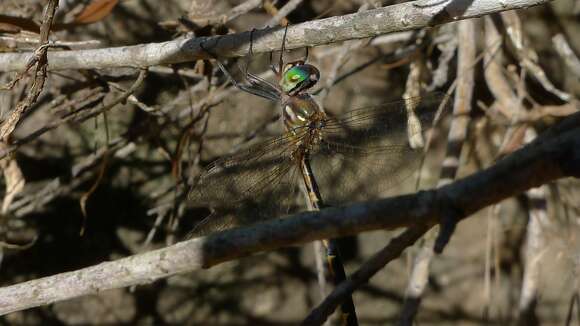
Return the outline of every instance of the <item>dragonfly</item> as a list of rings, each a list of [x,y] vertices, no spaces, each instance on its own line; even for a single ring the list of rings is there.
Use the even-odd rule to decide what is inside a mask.
[[[249,225],[279,216],[299,212],[312,201],[320,203],[320,198],[300,198],[304,185],[304,173],[312,175],[317,181],[313,188],[324,188],[325,204],[339,205],[354,201],[369,199],[383,195],[415,172],[423,154],[422,148],[412,144],[409,140],[423,135],[427,126],[433,121],[437,106],[444,101],[445,95],[436,93],[353,110],[339,117],[327,115],[308,91],[320,80],[320,72],[316,67],[305,62],[307,58],[287,63],[283,63],[285,33],[278,67],[271,66],[277,80],[277,85],[244,70],[244,78],[248,84],[238,83],[221,62],[216,61],[220,69],[237,88],[279,104],[285,131],[282,135],[264,140],[213,162],[202,172],[189,194],[189,200],[194,206],[211,207],[212,213],[196,225],[190,236],[198,236],[239,226]],[[306,159],[308,167],[301,163]]]
[[[289,214],[307,207],[316,211],[328,204],[335,205],[358,199],[369,199],[368,193],[378,195],[404,179],[415,170],[416,164],[422,155],[422,149],[413,147],[408,140],[423,133],[421,125],[426,125],[434,119],[433,107],[441,101],[441,95],[433,95],[353,110],[339,117],[330,116],[323,111],[309,91],[320,80],[320,71],[313,65],[306,63],[306,59],[284,63],[283,56],[287,28],[284,34],[278,66],[271,67],[278,80],[276,84],[244,71],[245,85],[236,81],[223,64],[217,61],[218,66],[236,87],[244,91],[279,103],[285,131],[282,135],[259,142],[228,156],[219,159],[210,164],[199,177],[189,196],[190,202],[202,206],[212,208],[212,213],[195,227],[193,235],[202,235],[216,231],[251,224],[281,215]],[[336,284],[346,278],[336,241],[326,240],[328,263]],[[351,298],[342,305],[343,316],[349,325],[356,325],[356,314]],[[304,192],[308,194],[300,201],[298,194]],[[361,189],[358,185],[364,179],[368,180]],[[323,199],[320,188],[325,189]]]

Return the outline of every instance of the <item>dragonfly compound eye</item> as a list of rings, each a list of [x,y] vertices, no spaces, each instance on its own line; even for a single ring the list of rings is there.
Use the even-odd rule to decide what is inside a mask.
[[[283,91],[288,94],[297,94],[302,92],[310,88],[318,82],[320,75],[318,69],[311,65],[307,64],[300,64],[290,67],[285,71],[282,79],[281,80],[280,85]]]

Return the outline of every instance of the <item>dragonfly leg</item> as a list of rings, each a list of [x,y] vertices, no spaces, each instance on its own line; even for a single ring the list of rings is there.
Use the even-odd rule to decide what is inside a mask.
[[[290,25],[286,25],[285,28],[282,43],[280,54],[279,58],[278,67],[277,73],[280,74],[282,73],[284,66],[283,68],[284,62],[283,55],[285,51],[285,45],[287,36],[288,26]]]
[[[249,47],[248,54],[246,57],[245,64],[245,68],[240,65],[239,66],[240,71],[242,71],[245,80],[248,81],[247,77],[249,73],[248,72],[249,66],[251,63],[251,59],[253,55],[253,35],[256,29],[252,28],[250,32],[250,42]]]
[[[227,69],[221,62],[218,58],[216,54],[214,53],[209,49],[205,47],[204,42],[200,42],[200,48],[206,53],[212,57],[216,62],[219,68],[222,72],[235,87],[240,88],[241,85],[239,84]]]
[[[240,68],[242,71],[244,80],[250,85],[243,84],[237,81],[225,66],[212,51],[205,47],[204,42],[200,43],[200,48],[215,60],[219,68],[226,77],[232,84],[235,87],[245,92],[271,100],[276,102],[279,98],[279,91],[273,85],[254,75],[247,72],[247,68],[244,70]]]
[[[273,64],[272,63],[273,52],[272,50],[269,54],[269,64],[270,68],[274,73],[277,76],[279,76],[279,73],[275,65]]]
[[[246,61],[246,65],[243,70],[240,66],[240,71],[242,71],[244,80],[248,83],[253,87],[258,88],[264,88],[264,85],[267,85],[265,91],[270,91],[267,89],[277,89],[277,87],[271,83],[260,77],[252,73],[248,72],[248,68],[251,62],[251,58],[253,55],[253,34],[257,30],[253,28],[250,32],[250,44],[248,54],[248,60]],[[278,74],[274,69],[274,73],[277,75]],[[272,52],[270,52],[270,61],[271,57]]]
[[[305,56],[303,60],[305,62],[307,62],[309,54],[309,47],[305,47]]]

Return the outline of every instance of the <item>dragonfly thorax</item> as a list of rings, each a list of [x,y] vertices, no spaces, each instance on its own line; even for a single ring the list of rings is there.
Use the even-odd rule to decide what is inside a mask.
[[[325,117],[324,113],[320,110],[319,106],[309,94],[304,93],[295,96],[289,97],[283,102],[282,107],[284,124],[287,130],[295,132],[297,130],[310,125],[317,129],[316,124],[322,121]]]
[[[326,115],[319,107],[312,97],[308,94],[304,93],[291,97],[287,98],[283,105],[283,116],[285,127],[295,141],[294,146],[291,156],[295,162],[299,162],[308,153],[321,141],[322,133],[326,119]]]
[[[304,63],[304,61],[298,61],[286,64],[281,74],[279,84],[283,92],[289,96],[293,96],[302,93],[317,83],[320,77],[320,74],[318,69],[312,65]]]

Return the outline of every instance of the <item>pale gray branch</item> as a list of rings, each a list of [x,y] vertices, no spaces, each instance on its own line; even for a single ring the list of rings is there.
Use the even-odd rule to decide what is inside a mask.
[[[563,58],[566,65],[576,77],[580,78],[580,59],[576,55],[572,49],[570,45],[563,34],[559,33],[552,37],[552,41],[557,52]]]
[[[453,114],[447,139],[446,153],[442,165],[438,187],[451,183],[457,176],[463,145],[466,141],[468,128],[470,120],[471,102],[473,96],[474,80],[474,71],[477,61],[476,45],[477,41],[476,20],[467,20],[457,24],[458,44],[458,73],[454,104]],[[413,323],[426,287],[430,271],[430,263],[434,255],[433,249],[436,239],[437,227],[428,232],[413,263],[413,267],[407,288],[405,300],[398,325],[408,325]]]
[[[372,37],[384,34],[422,28],[507,10],[520,9],[547,3],[552,0],[474,0],[470,1],[458,0],[418,0],[353,14],[311,21],[291,26],[288,30],[286,49],[316,46],[353,39]],[[95,69],[121,67],[141,67],[186,62],[210,57],[201,47],[202,43],[219,57],[245,56],[248,52],[250,41],[250,31],[218,37],[202,38],[185,38],[159,43],[153,43],[122,47],[71,51],[50,52],[48,58],[48,70],[77,69]],[[278,27],[254,31],[252,45],[254,53],[262,53],[278,50],[284,32],[283,28]],[[31,55],[30,53],[0,53],[0,71],[21,71]]]
[[[406,226],[430,226],[436,224],[442,216],[441,211],[451,206],[462,213],[464,218],[484,207],[561,177],[570,176],[580,177],[580,112],[566,119],[558,126],[538,137],[534,142],[506,157],[490,168],[434,190],[341,207],[331,208],[316,212],[308,212],[282,219],[276,219],[256,226],[232,230],[179,243],[169,247],[86,268],[0,288],[0,315],[16,311],[112,289],[153,282],[158,279],[181,273],[207,268],[226,261],[277,248],[302,244],[319,239],[340,237],[371,230],[390,229]]]

